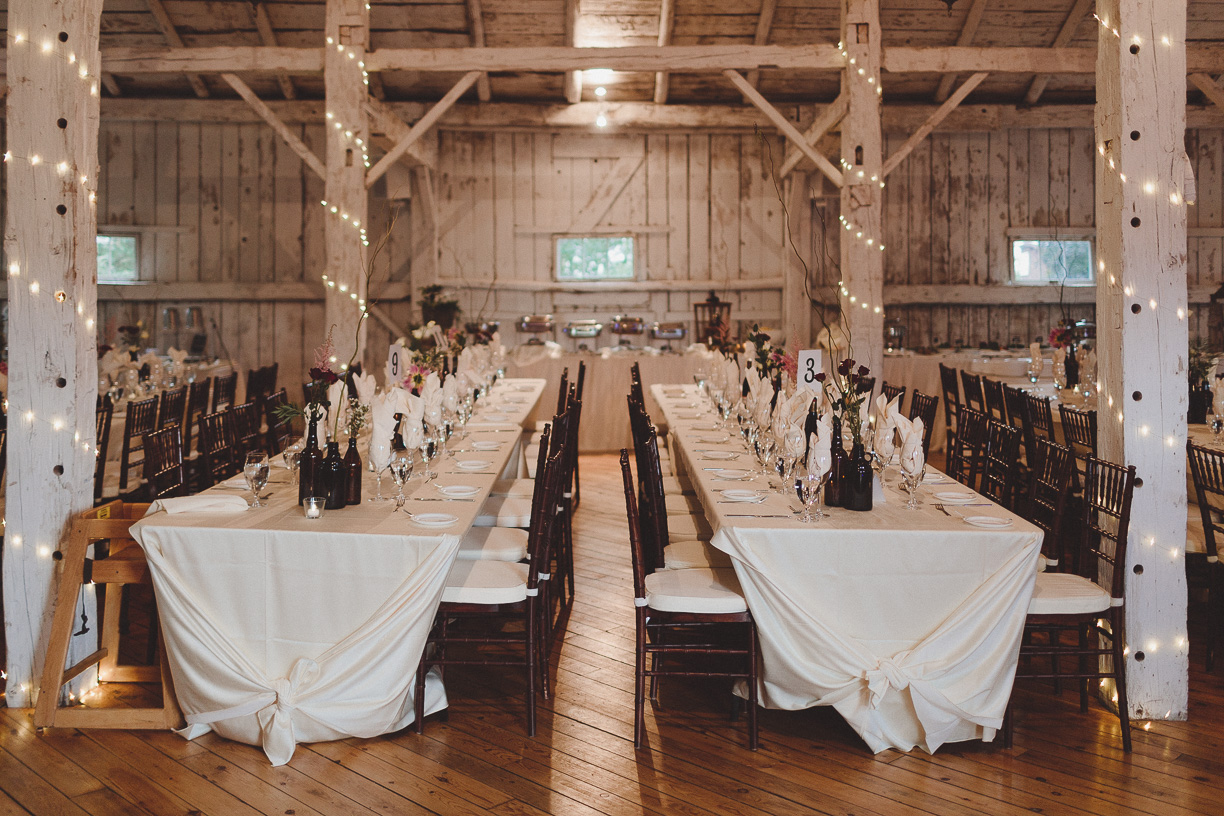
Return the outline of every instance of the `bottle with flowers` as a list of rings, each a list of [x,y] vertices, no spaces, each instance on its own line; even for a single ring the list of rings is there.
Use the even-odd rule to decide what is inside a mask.
[[[863,406],[875,381],[869,377],[870,371],[866,365],[857,365],[854,359],[846,358],[840,361],[832,378],[816,378],[822,383],[828,400],[835,415],[835,423],[846,431],[851,441],[851,453],[839,462],[836,449],[842,446],[842,438],[834,438],[834,466],[831,480],[838,481],[833,490],[841,506],[851,510],[863,511],[872,510],[872,467],[862,439]]]

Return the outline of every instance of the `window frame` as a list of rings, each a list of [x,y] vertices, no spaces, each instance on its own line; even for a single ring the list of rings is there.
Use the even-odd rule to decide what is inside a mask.
[[[632,231],[618,231],[612,232],[557,233],[552,234],[553,247],[552,258],[552,279],[555,284],[571,285],[575,284],[622,285],[644,280],[644,271],[640,255],[639,236]],[[580,278],[562,278],[559,253],[561,240],[588,239],[590,238],[602,239],[621,238],[629,238],[632,254],[633,276],[625,278],[602,278],[598,279]]]
[[[126,286],[146,283],[144,272],[143,255],[143,231],[137,228],[128,229],[109,225],[105,226],[99,225],[96,232],[95,244],[98,238],[129,238],[135,240],[135,256],[136,278],[129,280],[102,280],[100,274],[97,275],[97,285],[104,286]]]
[[[1005,285],[1030,288],[1046,286],[1063,286],[1079,288],[1095,287],[1097,283],[1095,228],[1071,228],[1031,228],[1009,229],[1007,235],[1008,278]],[[1016,280],[1014,245],[1018,241],[1087,242],[1089,250],[1089,271],[1091,278],[1087,281],[1069,280],[1049,280],[1028,282]]]

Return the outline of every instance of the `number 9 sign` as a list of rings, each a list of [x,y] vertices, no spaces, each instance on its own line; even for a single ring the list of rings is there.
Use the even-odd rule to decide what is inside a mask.
[[[389,355],[387,365],[387,379],[388,383],[399,383],[403,378],[404,374],[402,361],[407,359],[405,355],[405,350],[403,346],[399,344],[391,344],[389,351]]]
[[[822,350],[816,349],[808,349],[799,351],[797,376],[799,387],[817,388],[817,375],[823,372],[822,357]]]

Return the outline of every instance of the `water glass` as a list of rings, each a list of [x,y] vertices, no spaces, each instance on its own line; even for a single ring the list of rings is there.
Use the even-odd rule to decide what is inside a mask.
[[[435,459],[438,448],[438,441],[436,437],[428,433],[423,435],[420,445],[420,449],[425,469],[424,474],[424,478],[427,482],[433,480],[437,474],[433,473],[430,468],[430,463]]]
[[[1212,414],[1210,426],[1214,435],[1219,436],[1222,430],[1224,432],[1224,416],[1219,416]]]
[[[412,478],[413,460],[410,452],[405,449],[394,452],[390,459],[389,466],[392,477],[397,489],[397,494],[395,498],[397,510],[402,508],[406,500],[404,493],[404,484]]]
[[[267,483],[269,475],[269,461],[266,453],[255,451],[247,453],[244,466],[244,475],[248,488],[252,491],[253,497],[251,507],[265,506],[260,500],[259,493]]]
[[[917,496],[917,490],[925,475],[926,469],[925,464],[914,473],[907,472],[903,467],[902,472],[904,485],[908,495],[908,500],[906,506],[906,510],[916,510],[922,503]]]

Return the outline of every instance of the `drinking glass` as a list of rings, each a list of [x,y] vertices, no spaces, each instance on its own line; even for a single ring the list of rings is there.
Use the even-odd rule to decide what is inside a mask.
[[[406,500],[404,493],[404,484],[411,479],[413,468],[413,460],[410,452],[405,449],[394,451],[390,459],[389,466],[392,477],[397,489],[397,494],[395,498],[397,511],[402,508]]]
[[[906,510],[916,510],[923,503],[918,499],[917,490],[925,475],[926,467],[925,463],[913,473],[902,467],[902,474],[905,488],[908,494],[908,500],[906,506]]]
[[[1036,384],[1040,378],[1044,365],[1044,358],[1039,356],[1030,359],[1027,369],[1028,377],[1031,384]]]
[[[425,467],[424,478],[426,482],[433,480],[437,474],[433,473],[430,468],[430,463],[435,459],[438,448],[438,441],[436,437],[429,433],[425,433],[422,438],[419,448],[421,452],[423,462]]]
[[[298,484],[298,474],[301,452],[300,450],[295,450],[292,446],[282,451],[282,456],[286,466],[291,475],[291,484],[295,486]]]
[[[267,483],[269,475],[269,461],[266,453],[257,451],[247,452],[244,467],[244,475],[248,488],[252,491],[253,497],[251,507],[265,506],[260,500],[259,493]]]
[[[828,476],[828,471],[808,471],[796,481],[798,495],[803,507],[803,513],[798,520],[807,523],[816,521],[827,516],[819,506],[824,484]]]
[[[770,464],[773,460],[773,455],[776,449],[776,440],[773,434],[768,431],[758,434],[757,446],[759,451],[758,455],[763,475],[767,477],[771,474]]]
[[[381,494],[381,484],[384,471],[388,468],[392,457],[392,451],[390,443],[385,440],[378,441],[371,438],[368,450],[368,468],[376,474],[377,480],[376,496],[366,499],[372,502],[378,502],[388,500]]]
[[[1222,430],[1224,432],[1224,416],[1214,415],[1213,413],[1210,426],[1214,435],[1219,436]]]

